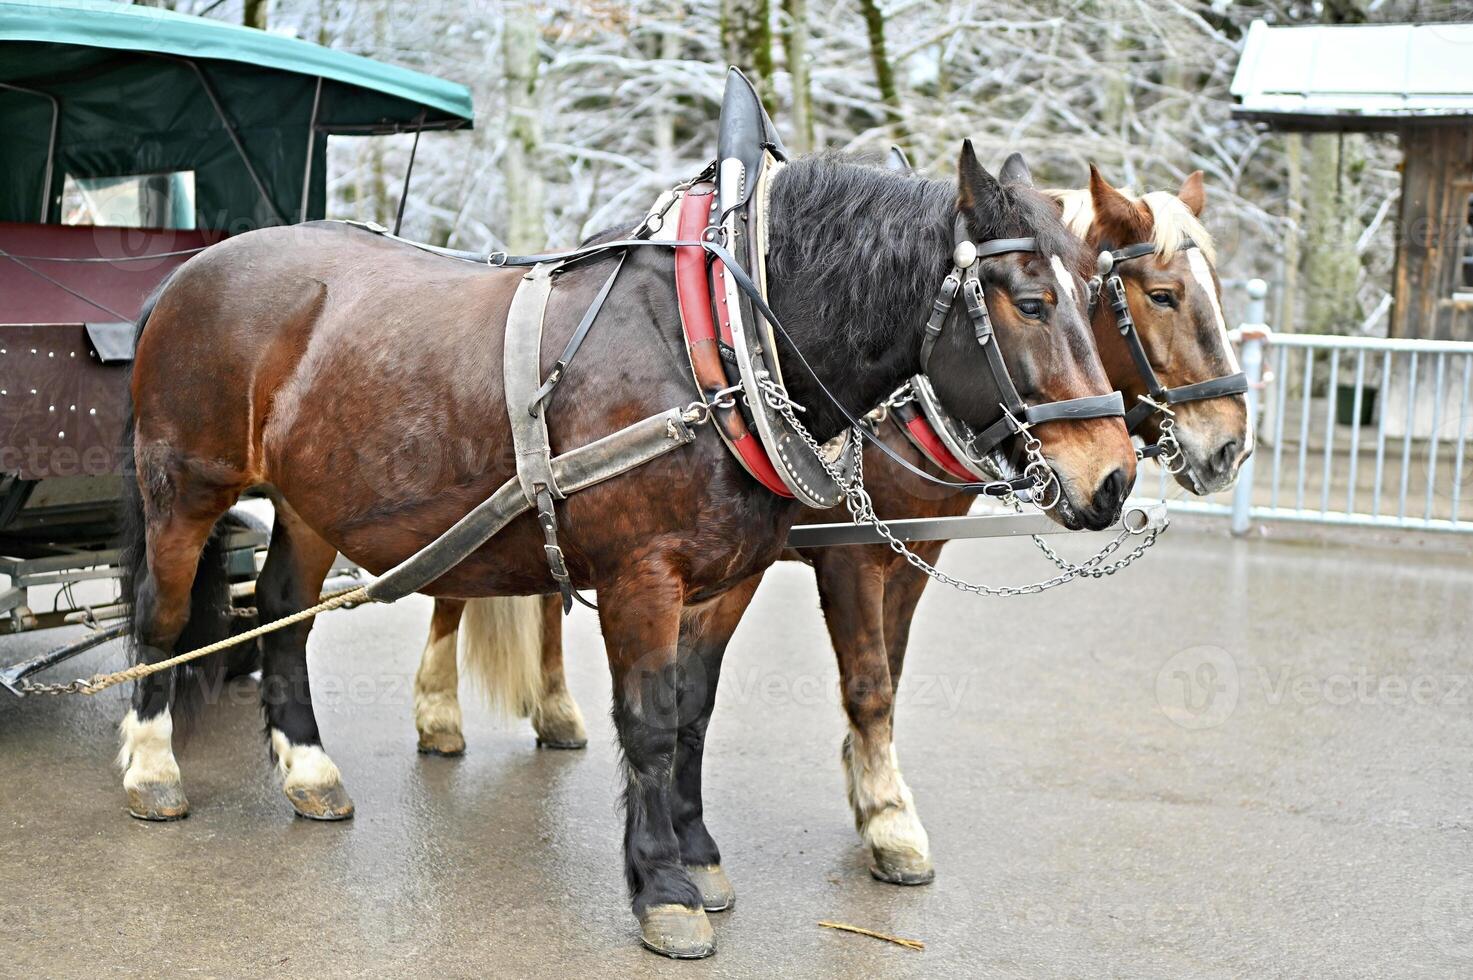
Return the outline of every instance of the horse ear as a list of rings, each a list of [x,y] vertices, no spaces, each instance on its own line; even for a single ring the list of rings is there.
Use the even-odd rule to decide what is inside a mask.
[[[1001,185],[980,163],[970,140],[964,140],[958,162],[958,206],[962,211],[993,210],[1002,192]]]
[[[1185,178],[1177,195],[1195,216],[1200,216],[1205,207],[1205,188],[1203,178],[1203,171],[1197,169]]]
[[[1133,240],[1140,236],[1142,221],[1134,203],[1105,180],[1095,165],[1091,163],[1089,187],[1097,226],[1103,229],[1110,229],[1116,237],[1126,240]]]
[[[1019,184],[1030,187],[1034,186],[1033,177],[1021,152],[1013,152],[1005,160],[999,174],[1001,182],[1005,184]]]

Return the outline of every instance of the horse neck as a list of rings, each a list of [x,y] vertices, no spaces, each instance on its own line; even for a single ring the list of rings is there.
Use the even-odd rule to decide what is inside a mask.
[[[793,346],[855,418],[873,408],[918,370],[922,324],[949,265],[955,190],[947,185],[910,177],[891,177],[894,187],[868,180],[858,201],[850,184],[837,180],[801,180],[801,193],[783,185],[799,162],[775,180],[767,271],[771,303],[793,343],[777,340],[786,388],[795,400],[809,409],[803,419],[815,436],[825,440],[845,428],[846,420],[803,367]]]

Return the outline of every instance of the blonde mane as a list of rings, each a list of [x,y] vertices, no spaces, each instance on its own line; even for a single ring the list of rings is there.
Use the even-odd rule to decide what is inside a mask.
[[[1174,193],[1156,190],[1138,198],[1123,188],[1120,192],[1134,203],[1143,203],[1153,217],[1152,239],[1157,255],[1166,258],[1177,252],[1188,239],[1198,246],[1209,263],[1216,265],[1215,247],[1211,236],[1202,223]],[[1077,237],[1086,240],[1095,218],[1092,196],[1088,188],[1077,189],[1056,189],[1043,191],[1062,204],[1064,225]]]

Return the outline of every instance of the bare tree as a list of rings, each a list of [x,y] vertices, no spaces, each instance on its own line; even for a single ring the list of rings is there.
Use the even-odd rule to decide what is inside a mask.
[[[742,69],[752,81],[769,112],[775,111],[775,99],[772,82],[774,69],[772,44],[771,9],[769,0],[721,0],[721,32],[723,51],[728,63]]]
[[[503,66],[506,76],[506,123],[507,141],[502,164],[505,185],[513,191],[508,196],[508,219],[505,239],[509,248],[524,252],[541,248],[546,240],[543,212],[543,182],[538,168],[541,143],[539,84],[540,62],[538,25],[532,14],[524,7],[510,11],[503,28]]]

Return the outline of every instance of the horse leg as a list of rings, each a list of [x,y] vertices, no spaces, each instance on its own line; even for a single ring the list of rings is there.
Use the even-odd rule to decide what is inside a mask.
[[[539,746],[557,749],[581,749],[587,746],[587,734],[581,711],[567,688],[563,662],[562,620],[563,615],[560,597],[556,595],[542,597],[541,663],[542,692],[530,716]]]
[[[339,770],[323,750],[312,706],[306,658],[307,639],[314,621],[310,619],[262,636],[261,697],[269,734],[270,751],[283,778],[283,791],[298,815],[319,821],[351,818],[355,807],[342,785]],[[270,547],[257,583],[256,594],[259,617],[264,624],[317,604],[323,582],[336,555],[336,549],[310,528],[286,505],[278,500]]]
[[[927,835],[916,813],[912,795],[900,773],[892,741],[894,693],[886,650],[883,614],[887,560],[868,549],[829,549],[814,559],[825,618],[838,659],[843,704],[851,726],[842,750],[848,793],[857,829],[872,855],[871,874],[879,880],[908,885],[929,883],[934,877]]]
[[[892,689],[897,691],[907,650],[912,621],[918,603],[930,580],[924,573],[905,563],[898,563],[885,582],[884,593],[884,637]],[[943,542],[923,542],[912,547],[929,563],[933,564],[938,560]]]
[[[672,958],[700,958],[715,952],[714,936],[699,891],[682,865],[680,847],[673,828],[673,771],[679,727],[677,656],[683,604],[683,586],[676,574],[657,559],[644,559],[614,581],[599,587],[599,614],[612,676],[613,716],[623,752],[626,786],[623,798],[625,813],[625,872],[634,913],[640,922],[644,946]]]
[[[732,635],[761,580],[761,575],[750,578],[718,599],[708,608],[686,616],[682,626],[680,659],[683,675],[680,727],[676,747],[674,779],[675,795],[673,822],[683,864],[700,891],[706,912],[719,912],[733,907],[736,893],[722,867],[719,849],[703,821],[702,772],[704,742],[714,706],[723,656]]]
[[[133,611],[137,662],[154,663],[171,656],[191,617],[191,595],[202,555],[216,519],[230,506],[186,508],[184,499],[172,500],[167,514],[150,513],[142,519],[146,543],[140,544],[143,561],[132,573]],[[121,745],[118,760],[131,816],[144,820],[167,821],[186,817],[189,809],[178,766],[172,750],[173,720],[169,706],[177,669],[154,673],[135,682],[131,707],[120,726]]]
[[[418,752],[457,757],[465,751],[461,710],[458,699],[457,635],[465,605],[463,600],[439,598],[435,600],[427,643],[415,678],[414,691],[415,722],[418,733]]]

